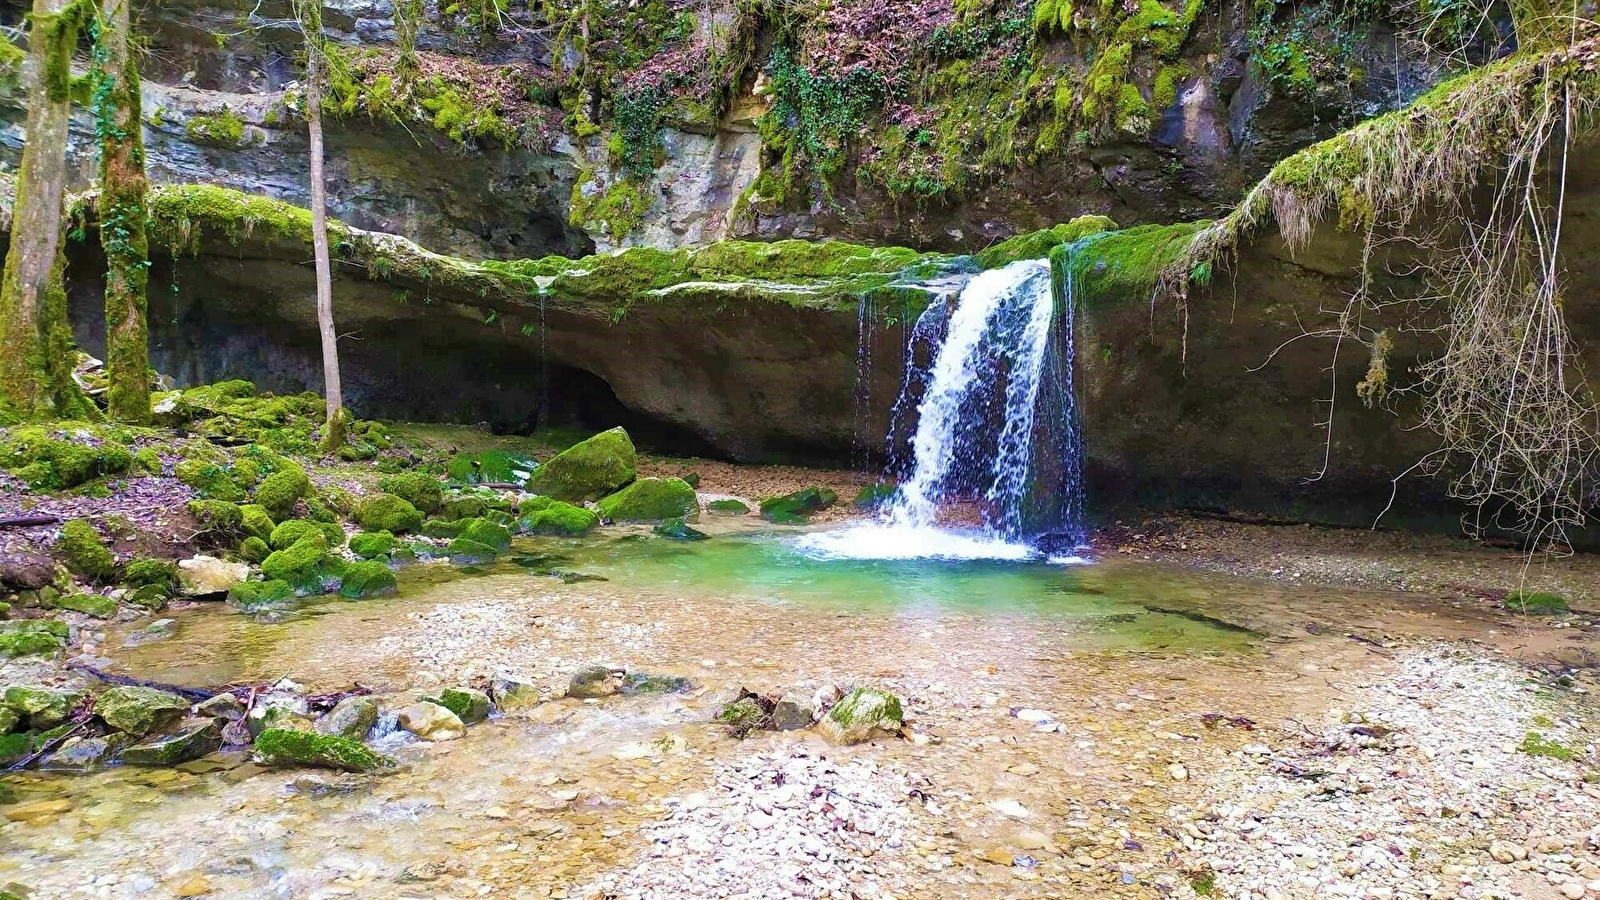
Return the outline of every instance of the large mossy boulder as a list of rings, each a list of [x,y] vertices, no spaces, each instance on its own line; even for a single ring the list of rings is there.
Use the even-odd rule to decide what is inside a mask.
[[[379,487],[382,491],[404,499],[425,515],[431,515],[440,509],[443,500],[441,483],[434,475],[418,472],[410,472],[390,476],[380,479]]]
[[[75,487],[99,477],[127,472],[132,463],[132,453],[122,444],[100,439],[86,429],[81,433],[55,432],[39,427],[16,428],[0,444],[0,467],[7,468],[31,487],[53,490]]]
[[[537,508],[528,509],[525,503],[520,511],[524,513],[517,523],[518,530],[526,534],[563,536],[579,536],[587,533],[599,524],[599,516],[587,508],[561,501],[551,501]]]
[[[69,629],[66,623],[53,619],[26,619],[0,622],[0,658],[13,658],[37,655],[52,655],[65,647]]]
[[[472,541],[491,548],[499,553],[509,550],[512,542],[512,534],[508,528],[484,518],[469,520],[459,534],[458,538]]]
[[[251,612],[283,606],[294,601],[297,595],[293,586],[284,580],[243,581],[229,589],[226,600],[228,605],[245,612]]]
[[[319,767],[359,773],[380,772],[395,768],[398,762],[390,757],[377,753],[358,741],[336,735],[275,728],[262,731],[254,742],[254,756],[262,765],[277,766],[300,766]]]
[[[598,434],[569,448],[546,462],[527,483],[527,489],[534,493],[569,502],[599,499],[632,481],[636,476],[637,454],[633,443],[625,430],[619,427]]]
[[[377,559],[389,556],[401,544],[394,535],[387,531],[357,533],[348,540],[351,552],[361,559]]]
[[[422,525],[423,515],[413,504],[396,495],[381,493],[367,498],[359,503],[355,512],[355,519],[365,532],[388,531],[397,535],[417,530]]]
[[[328,552],[326,538],[318,531],[314,530],[307,533],[290,547],[272,553],[262,563],[262,572],[266,579],[286,582],[301,593],[321,593],[344,573],[345,561]]]
[[[308,534],[319,533],[323,536],[328,547],[338,547],[344,543],[345,537],[342,527],[334,523],[315,522],[303,519],[290,519],[276,526],[270,534],[268,542],[271,548],[275,550],[285,549],[295,544]]]
[[[4,705],[19,714],[29,730],[40,730],[52,728],[65,722],[83,696],[83,692],[31,686],[14,686],[6,688],[3,697]]]
[[[284,461],[281,468],[265,478],[255,490],[255,503],[263,507],[278,521],[293,516],[295,505],[303,498],[310,496],[312,487],[309,477],[297,466]]]
[[[104,691],[95,702],[94,713],[111,728],[137,738],[153,732],[165,731],[183,718],[191,704],[180,695],[154,688],[132,685],[120,685]]]
[[[602,499],[598,504],[600,515],[605,519],[615,522],[660,522],[672,519],[681,519],[698,511],[695,489],[683,480],[678,478],[646,478],[634,482],[621,490]]]

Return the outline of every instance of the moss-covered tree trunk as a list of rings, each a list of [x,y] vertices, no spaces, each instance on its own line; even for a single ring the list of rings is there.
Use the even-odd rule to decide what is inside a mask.
[[[65,318],[65,297],[61,282],[62,203],[66,177],[65,163],[70,109],[70,60],[80,30],[87,19],[85,0],[35,0],[29,28],[30,51],[21,78],[28,97],[26,136],[16,188],[11,237],[0,294],[0,405],[22,416],[80,416],[93,410],[71,378],[70,337]]]
[[[151,420],[149,365],[146,314],[149,259],[146,229],[146,195],[148,187],[142,138],[140,82],[131,46],[130,0],[106,0],[95,52],[94,110],[100,145],[100,235],[108,266],[104,303],[106,326],[106,354],[109,371],[108,410],[113,419],[145,425]]]
[[[303,0],[300,20],[307,51],[306,111],[310,138],[310,192],[316,289],[316,305],[323,360],[327,417],[322,440],[323,450],[335,450],[345,444],[347,417],[343,411],[341,382],[332,303],[331,272],[326,216],[326,191],[321,106],[322,73],[325,65],[319,0]]]

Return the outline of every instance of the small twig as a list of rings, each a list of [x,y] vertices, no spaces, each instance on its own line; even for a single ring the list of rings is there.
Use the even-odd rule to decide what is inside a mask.
[[[90,716],[84,715],[69,729],[43,744],[27,756],[8,767],[8,771],[19,771],[28,767],[62,744],[67,739],[84,727],[90,720]]]

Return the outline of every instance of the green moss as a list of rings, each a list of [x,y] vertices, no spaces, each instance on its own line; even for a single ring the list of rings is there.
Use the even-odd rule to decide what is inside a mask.
[[[11,658],[33,655],[50,655],[65,647],[68,630],[66,624],[53,619],[25,619],[0,622],[0,657]]]
[[[1538,616],[1561,615],[1570,611],[1565,599],[1555,593],[1514,591],[1507,594],[1503,604],[1505,609],[1521,614]]]
[[[227,148],[235,147],[242,141],[245,124],[243,120],[225,106],[219,114],[197,114],[190,117],[185,126],[185,135],[191,143]]]
[[[401,544],[393,534],[387,531],[370,532],[365,532],[354,535],[349,540],[350,549],[357,556],[363,559],[374,559],[387,556]]]
[[[708,505],[708,510],[713,513],[731,515],[748,515],[750,507],[742,501],[735,499],[721,499],[712,501]]]
[[[482,721],[488,717],[490,710],[490,698],[483,692],[475,689],[463,687],[451,687],[440,692],[437,703],[452,712],[465,724],[472,724]]]
[[[241,526],[244,534],[269,542],[276,528],[273,518],[264,507],[256,504],[246,504],[239,507],[241,515]]]
[[[390,770],[398,765],[394,759],[377,753],[357,741],[337,736],[282,729],[269,729],[262,732],[254,742],[255,757],[263,764],[274,766],[313,766],[362,773]]]
[[[132,466],[132,455],[125,446],[105,438],[99,429],[85,427],[70,431],[29,427],[15,429],[0,444],[0,466],[10,469],[34,488],[57,490],[73,488],[101,477],[125,473]]]
[[[709,539],[709,535],[687,524],[683,518],[671,518],[654,527],[653,531],[656,535],[673,540],[686,541],[700,541]]]
[[[344,570],[338,594],[347,599],[365,599],[394,593],[398,590],[395,576],[388,566],[380,562],[366,560],[348,564]]]
[[[875,510],[885,506],[898,496],[899,490],[898,485],[892,482],[881,481],[862,488],[857,494],[853,501],[853,505],[858,509],[865,510]]]
[[[177,463],[174,473],[179,481],[194,489],[201,498],[227,501],[236,503],[246,499],[248,495],[247,489],[236,481],[230,466],[206,459],[190,458]]]
[[[295,589],[289,582],[281,580],[267,580],[265,581],[248,581],[237,584],[229,589],[226,600],[229,605],[246,612],[281,606],[290,603],[296,599]]]
[[[421,532],[426,537],[437,539],[451,539],[457,537],[471,519],[455,520],[446,520],[442,518],[432,518],[425,522]]]
[[[802,490],[762,501],[760,507],[762,516],[770,521],[781,524],[801,524],[807,521],[809,517],[834,505],[839,500],[836,492],[826,488],[813,486]]]
[[[512,538],[511,532],[503,526],[484,519],[469,520],[460,533],[458,539],[464,539],[490,548],[497,552],[504,552],[510,549]]]
[[[404,499],[425,515],[431,515],[439,509],[442,502],[442,490],[438,479],[430,474],[417,472],[394,475],[380,479],[379,486],[381,490]],[[455,458],[451,462],[452,470],[455,465]]]
[[[447,463],[446,474],[451,481],[466,484],[495,483],[524,484],[538,467],[537,462],[527,455],[501,450],[486,450],[481,452],[457,454]],[[438,508],[437,498],[438,484],[434,479],[435,504],[433,510]]]
[[[125,564],[122,581],[129,586],[151,585],[160,585],[170,588],[176,585],[177,566],[172,560],[164,559],[141,558],[132,560]]]
[[[496,560],[498,553],[495,548],[463,537],[455,537],[446,548],[446,554],[451,561],[459,565],[470,565],[487,563]]]
[[[78,612],[95,618],[106,619],[114,617],[119,609],[115,600],[96,594],[80,594],[70,593],[56,598],[52,603],[53,608]]]
[[[159,732],[174,725],[188,712],[190,705],[185,698],[177,694],[155,688],[135,685],[119,685],[110,688],[99,695],[94,704],[94,713],[113,729],[137,738],[152,732]]]
[[[400,497],[390,494],[377,494],[363,500],[357,507],[355,518],[365,531],[388,531],[397,535],[413,531],[422,525],[423,515],[415,506]]]
[[[1011,238],[977,253],[973,257],[983,269],[997,268],[1019,260],[1047,258],[1053,249],[1064,244],[1070,244],[1091,234],[1116,229],[1116,223],[1108,217],[1096,215],[1084,215],[1049,229],[1044,229]]]
[[[569,202],[568,220],[573,226],[609,235],[614,239],[621,239],[635,230],[643,221],[652,204],[652,198],[646,193],[646,183],[631,176],[616,179],[608,186],[596,185],[592,174],[587,178],[580,177],[574,185]]]
[[[680,478],[647,478],[636,481],[619,491],[602,498],[597,505],[602,519],[619,522],[658,522],[669,519],[682,518],[698,511],[695,490]]]
[[[163,470],[162,460],[158,452],[151,448],[145,448],[133,452],[133,471],[149,475],[160,475]]]
[[[260,483],[255,492],[255,502],[264,508],[276,519],[283,519],[291,516],[297,501],[311,494],[311,484],[309,478],[299,467],[290,464],[270,475]]]
[[[328,552],[327,541],[319,530],[305,533],[296,543],[285,549],[273,552],[261,564],[263,574],[267,579],[285,581],[302,593],[322,593],[344,571],[344,562]]]
[[[201,526],[201,532],[197,537],[203,536],[210,542],[220,544],[229,542],[240,534],[243,528],[243,515],[239,504],[218,500],[193,500],[186,505],[189,512]]]
[[[281,550],[290,547],[309,534],[319,534],[323,538],[326,547],[333,548],[343,544],[345,537],[343,531],[337,524],[316,522],[299,519],[291,519],[277,525],[272,531],[268,539],[269,546],[276,550]]]
[[[237,551],[239,558],[248,563],[259,564],[272,552],[267,542],[259,537],[250,536],[240,543]]]
[[[1147,301],[1165,271],[1187,252],[1196,235],[1211,224],[1208,220],[1189,223],[1141,226],[1090,237],[1080,243],[1058,247],[1050,256],[1059,287],[1063,287],[1070,274],[1076,303]]]
[[[518,521],[518,528],[525,533],[543,535],[578,536],[586,534],[599,524],[599,516],[589,509],[560,501],[553,501],[539,508],[529,511]]]
[[[636,451],[625,429],[615,428],[596,435],[569,448],[546,462],[528,481],[527,488],[535,493],[565,501],[596,499],[632,481],[635,476],[637,462]]]
[[[77,519],[66,522],[56,546],[57,553],[71,572],[92,580],[105,582],[116,575],[116,561],[95,527],[85,520]]]
[[[1558,742],[1547,738],[1537,732],[1529,731],[1517,749],[1526,755],[1556,759],[1563,761],[1571,761],[1577,756],[1577,752],[1570,748]]]

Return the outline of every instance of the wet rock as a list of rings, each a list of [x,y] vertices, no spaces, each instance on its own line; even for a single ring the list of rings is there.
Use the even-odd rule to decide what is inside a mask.
[[[41,769],[55,771],[88,772],[112,763],[123,740],[108,736],[79,736],[67,739],[40,764]]]
[[[176,630],[176,621],[171,619],[160,619],[139,630],[129,634],[125,642],[127,646],[131,647],[166,639],[172,637]]]
[[[196,705],[194,709],[195,715],[221,719],[232,722],[241,720],[244,716],[245,710],[243,701],[233,694],[225,692],[216,695]]]
[[[672,519],[681,519],[698,510],[694,489],[681,479],[646,478],[637,481],[625,488],[600,500],[597,506],[602,519],[617,522],[660,522]]]
[[[100,619],[109,619],[116,615],[118,608],[117,602],[109,597],[86,593],[64,595],[56,599],[53,604],[54,608],[76,612]]]
[[[263,731],[254,741],[255,759],[265,766],[307,766],[329,768],[353,772],[375,772],[394,768],[398,763],[392,758],[378,753],[356,741],[336,736],[276,729]]]
[[[465,686],[458,686],[443,690],[439,696],[438,703],[457,716],[463,724],[473,724],[484,720],[488,717],[491,705],[489,696],[485,692]]]
[[[693,680],[683,676],[665,675],[654,675],[636,672],[624,674],[621,692],[628,695],[647,694],[683,693],[694,689],[696,685]]]
[[[830,489],[813,486],[790,494],[763,500],[760,506],[762,517],[779,524],[801,524],[806,522],[811,515],[829,508],[837,502],[839,496]]]
[[[63,799],[41,800],[7,807],[4,812],[4,817],[10,821],[33,825],[43,824],[54,820],[72,809],[71,801]]]
[[[530,708],[540,702],[538,686],[512,675],[501,673],[491,680],[489,695],[495,706],[504,713]]]
[[[461,719],[444,706],[428,701],[420,701],[398,711],[398,726],[423,740],[436,742],[461,738],[465,733],[465,726]]]
[[[529,492],[568,502],[598,499],[633,481],[636,473],[637,455],[633,443],[625,430],[619,427],[594,436],[553,457],[537,470],[527,484]]]
[[[348,565],[344,572],[338,592],[342,598],[358,600],[393,594],[398,590],[396,577],[386,564],[375,561],[360,561]]]
[[[247,580],[251,573],[250,565],[242,563],[231,563],[210,556],[200,555],[178,562],[178,580],[180,591],[184,596],[197,597],[228,593],[230,588]]]
[[[609,666],[595,665],[583,668],[572,675],[566,695],[580,699],[590,699],[608,697],[621,692],[625,671]]]
[[[126,764],[151,766],[174,765],[203,757],[220,749],[222,745],[222,727],[215,718],[186,720],[170,734],[152,738],[124,749],[121,757]]]
[[[344,698],[331,710],[315,723],[318,733],[332,735],[360,741],[369,733],[377,721],[379,713],[378,701],[368,696],[354,696]]]
[[[258,697],[248,711],[244,720],[249,735],[254,738],[269,729],[300,730],[314,730],[309,725],[303,729],[298,724],[306,721],[307,705],[303,699],[286,692],[277,692]]]
[[[29,686],[13,686],[6,689],[3,699],[5,706],[22,715],[30,729],[38,730],[51,728],[64,722],[82,697],[82,692]]]
[[[831,741],[841,744],[860,743],[870,739],[877,733],[897,733],[904,724],[903,704],[900,698],[892,693],[875,687],[861,687],[852,691],[833,707],[821,723],[820,732]]]
[[[190,704],[182,696],[148,687],[126,685],[114,687],[101,694],[94,705],[94,713],[112,728],[137,738],[153,732],[162,731],[177,723],[188,711]]]
[[[12,591],[36,591],[52,584],[56,574],[55,563],[48,555],[27,550],[0,551],[0,587]]]
[[[818,708],[813,697],[798,691],[791,690],[784,693],[774,706],[772,714],[773,727],[779,730],[798,730],[808,728],[816,723]]]
[[[689,525],[681,518],[672,518],[652,529],[655,534],[672,540],[689,541],[701,541],[709,539],[709,535]]]
[[[22,720],[22,715],[9,707],[5,706],[0,706],[0,735],[5,735],[11,733]]]

